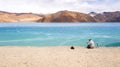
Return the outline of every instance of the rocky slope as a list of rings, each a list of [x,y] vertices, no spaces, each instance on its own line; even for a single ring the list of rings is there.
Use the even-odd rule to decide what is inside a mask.
[[[94,18],[87,14],[77,12],[69,11],[60,11],[58,12],[53,14],[45,15],[43,22],[95,22],[96,20]]]
[[[5,12],[1,11],[0,14],[0,22],[37,22],[39,19],[39,21],[42,20],[42,17],[36,14],[28,13],[13,13]]]
[[[94,18],[87,14],[77,12],[69,11],[60,11],[56,13],[50,14],[44,14],[44,15],[29,13],[16,13],[2,12],[1,10],[0,15],[0,22],[95,22],[95,19]]]
[[[26,13],[12,13],[0,11],[0,22],[120,22],[120,11],[112,12],[108,12],[98,13],[92,12],[88,14],[78,12],[70,11],[64,10],[66,11],[60,11],[55,13],[49,14],[40,14]]]
[[[117,12],[108,12],[98,13],[98,14],[93,12],[89,14],[91,15],[95,15],[93,16],[97,21],[102,22],[120,22],[120,11],[115,11]]]

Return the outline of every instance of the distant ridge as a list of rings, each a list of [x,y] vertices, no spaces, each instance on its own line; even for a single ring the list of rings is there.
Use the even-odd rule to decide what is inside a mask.
[[[52,14],[44,15],[44,19],[43,22],[96,22],[96,20],[88,14],[86,14],[78,12],[69,11],[65,10],[66,11],[60,11]]]
[[[2,11],[0,11],[0,22],[120,22],[120,11],[112,12],[106,12],[100,13],[92,12],[88,14],[77,12],[73,11],[69,11],[65,10],[63,11],[59,11],[55,13],[47,14],[41,14],[27,13],[13,13]]]
[[[99,22],[120,22],[120,11],[115,11],[117,12],[109,12],[97,13],[95,15],[95,12],[93,17]]]

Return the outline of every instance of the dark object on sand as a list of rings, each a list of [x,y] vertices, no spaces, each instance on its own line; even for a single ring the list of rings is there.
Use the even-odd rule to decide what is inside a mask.
[[[70,49],[74,50],[75,49],[74,46],[71,46]]]

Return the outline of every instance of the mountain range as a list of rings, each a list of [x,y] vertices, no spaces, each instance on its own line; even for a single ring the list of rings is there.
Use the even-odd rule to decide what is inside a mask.
[[[110,12],[105,12],[101,13],[91,12],[87,14],[73,11],[69,11],[65,10],[63,11],[59,11],[55,13],[47,14],[43,14],[27,13],[13,13],[2,11],[0,11],[0,22],[120,22],[120,11]]]

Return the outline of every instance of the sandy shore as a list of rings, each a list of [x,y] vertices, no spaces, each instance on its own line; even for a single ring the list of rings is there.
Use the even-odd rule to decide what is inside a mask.
[[[18,47],[2,46],[4,47],[0,47],[0,67],[120,67],[120,47],[102,47],[94,49],[87,49],[83,47],[75,46],[75,50],[71,50],[69,46],[63,46],[47,47]]]

